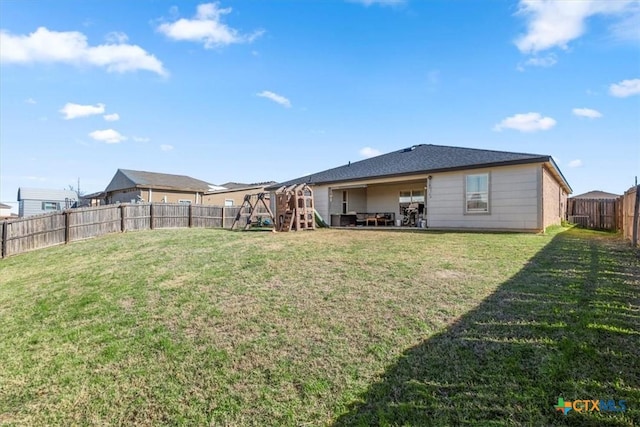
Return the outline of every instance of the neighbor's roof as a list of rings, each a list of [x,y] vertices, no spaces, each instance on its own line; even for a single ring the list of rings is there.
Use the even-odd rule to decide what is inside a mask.
[[[112,180],[105,190],[107,192],[131,188],[147,188],[163,190],[180,190],[204,192],[209,190],[211,184],[188,176],[168,174],[152,172],[118,169]]]
[[[18,201],[25,200],[59,201],[73,200],[77,200],[78,197],[76,191],[66,190],[34,188],[28,188],[20,187],[18,190],[17,199]]]
[[[0,209],[11,209],[11,206],[1,203],[0,204]]]
[[[594,190],[589,192],[578,195],[572,197],[572,199],[615,199],[621,196],[620,195],[606,192],[598,190]]]
[[[206,193],[208,194],[234,192],[236,191],[263,188],[277,183],[274,181],[265,181],[267,182],[262,182],[246,184],[244,183],[230,182],[221,184],[222,189],[214,189]]]
[[[371,158],[359,161],[288,181],[269,187],[269,189],[276,189],[280,186],[285,186],[302,183],[313,184],[321,184],[424,173],[430,173],[498,166],[543,162],[549,162],[555,168],[569,193],[571,189],[550,155],[545,155],[509,152],[425,144],[421,144]]]

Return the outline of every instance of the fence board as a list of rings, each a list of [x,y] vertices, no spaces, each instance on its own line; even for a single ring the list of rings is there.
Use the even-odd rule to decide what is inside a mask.
[[[122,231],[130,231],[147,230],[151,228],[151,215],[150,204],[127,204],[123,206],[123,219],[122,221],[124,226]]]
[[[5,255],[11,255],[46,247],[65,243],[65,215],[61,212],[55,212],[11,221],[6,223],[6,246]]]
[[[633,236],[634,226],[634,219],[635,202],[637,187],[633,187],[626,191],[623,197],[623,207],[622,230],[623,235],[625,239],[632,240]],[[640,218],[635,225],[635,227],[640,228]]]
[[[226,228],[231,228],[237,214],[241,209],[240,205],[236,207],[235,206],[233,207],[225,207],[224,212],[223,227]]]
[[[185,204],[161,204],[153,203],[153,228],[172,228],[189,227],[189,205]]]
[[[68,210],[69,219],[69,241],[81,240],[106,234],[121,231],[121,209],[116,205],[108,205],[104,206]]]
[[[219,206],[197,205],[192,205],[192,227],[201,227],[222,228],[222,219],[224,208]]]
[[[0,255],[3,259],[6,255],[6,243],[7,221],[3,221],[2,223],[2,227],[0,235]]]

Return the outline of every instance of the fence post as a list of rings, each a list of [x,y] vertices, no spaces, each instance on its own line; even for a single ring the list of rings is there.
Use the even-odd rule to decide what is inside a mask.
[[[221,215],[221,228],[224,228],[225,212],[225,208],[226,207],[222,206]]]
[[[154,207],[153,203],[150,203],[150,229],[153,230],[154,228]]]
[[[123,204],[120,205],[121,217],[121,232],[125,232],[126,231],[125,226],[125,205]]]
[[[2,234],[1,255],[4,259],[7,255],[7,244],[8,228],[8,224],[6,220],[2,222]]]
[[[65,220],[65,244],[68,244],[70,240],[70,211],[67,210],[63,212],[63,213]]]
[[[633,247],[636,247],[638,243],[638,223],[640,212],[640,185],[636,186],[635,202],[633,219],[632,228],[632,243]]]
[[[188,227],[190,228],[192,227],[193,219],[193,213],[192,206],[191,202],[188,206]]]

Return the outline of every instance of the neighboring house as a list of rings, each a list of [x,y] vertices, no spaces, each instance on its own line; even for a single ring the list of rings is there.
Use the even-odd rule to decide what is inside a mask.
[[[76,207],[78,197],[76,191],[66,190],[45,189],[35,188],[24,188],[22,187],[18,189],[17,199],[19,203],[19,216],[23,217],[51,212]]]
[[[219,189],[205,193],[203,197],[203,204],[221,206],[238,206],[242,204],[245,194],[252,194],[264,192],[266,186],[277,184],[273,181],[264,182],[249,184],[231,182],[223,184],[219,187],[224,187],[223,189]]]
[[[567,195],[573,192],[551,156],[423,144],[334,168],[268,187],[271,192],[283,185],[306,183],[313,187],[316,209],[322,217],[359,213],[393,213],[397,219],[402,218],[409,204],[418,209],[428,228],[540,231],[551,225],[559,224],[565,215]]]
[[[571,197],[571,199],[617,199],[622,196],[620,195],[606,192],[597,190],[596,190],[574,196]]]
[[[12,213],[11,211],[12,207],[6,204],[0,203],[0,220],[10,219],[16,217],[17,217],[17,215]]]
[[[80,196],[79,206],[84,207],[92,207],[104,205],[106,204],[106,195],[105,191],[95,192],[96,193],[85,194]]]
[[[188,176],[121,169],[118,169],[105,191],[105,199],[108,204],[138,202],[171,203],[186,203],[201,204],[203,194],[211,189],[211,184]]]

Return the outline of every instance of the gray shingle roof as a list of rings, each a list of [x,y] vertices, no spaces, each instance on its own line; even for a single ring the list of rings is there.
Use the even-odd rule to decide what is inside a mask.
[[[509,152],[426,144],[422,144],[352,163],[288,181],[268,188],[273,189],[283,185],[290,185],[302,183],[315,184],[349,181],[390,176],[398,176],[419,173],[430,173],[450,170],[469,169],[501,165],[530,163],[551,161],[551,157],[547,155]]]
[[[142,188],[163,189],[198,191],[208,191],[210,184],[206,182],[186,176],[152,172],[118,169],[113,179],[106,189],[106,192],[124,189],[134,187]]]

